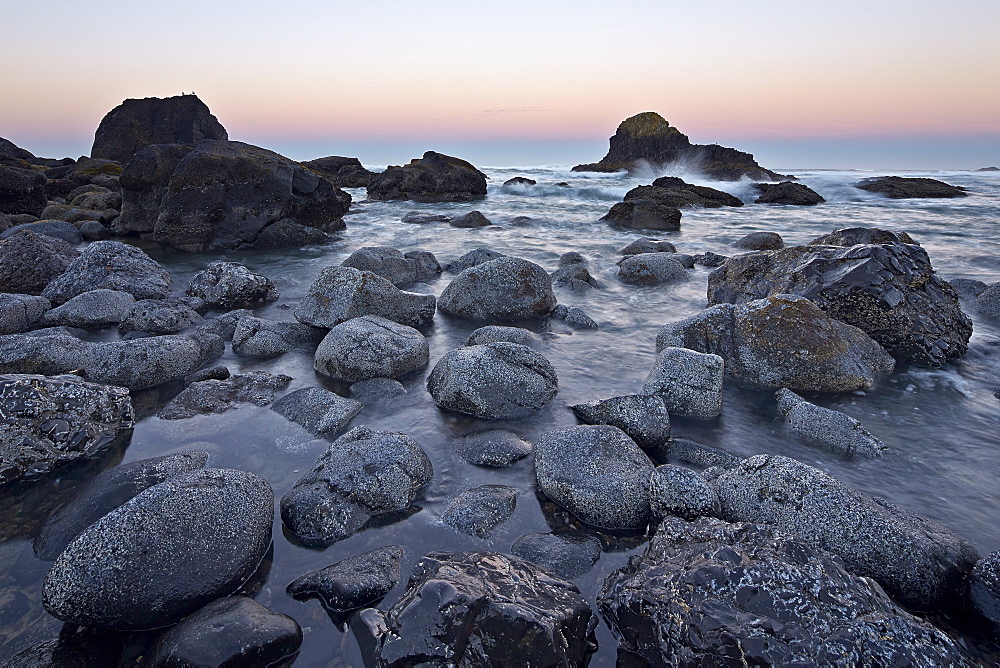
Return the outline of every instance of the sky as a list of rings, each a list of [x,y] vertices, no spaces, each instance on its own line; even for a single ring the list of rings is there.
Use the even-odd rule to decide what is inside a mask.
[[[0,44],[0,135],[42,156],[89,154],[94,132],[104,114],[127,98],[197,93],[235,139],[274,149],[298,160],[333,154],[357,156],[368,165],[403,163],[429,149],[454,153],[483,165],[571,164],[599,160],[620,120],[643,111],[656,111],[698,143],[719,143],[750,151],[767,167],[961,169],[1000,164],[1000,3],[995,0],[768,1],[512,0],[491,2],[382,0],[376,3],[329,1],[129,0],[0,0],[4,37]]]

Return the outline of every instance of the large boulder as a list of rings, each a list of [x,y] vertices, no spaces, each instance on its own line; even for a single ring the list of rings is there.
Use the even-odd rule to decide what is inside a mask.
[[[322,330],[301,323],[279,322],[248,316],[237,319],[232,340],[232,351],[238,355],[265,357],[273,357],[290,351],[302,344],[318,342],[323,335]]]
[[[139,248],[114,241],[98,241],[89,245],[67,268],[64,273],[51,281],[41,294],[55,305],[59,305],[78,295],[92,290],[103,289],[115,290],[131,294],[137,299],[159,299],[168,296],[172,282],[168,272]]]
[[[863,330],[897,359],[925,366],[936,366],[965,354],[972,331],[972,322],[961,310],[956,291],[934,272],[926,251],[918,245],[893,242],[846,247],[803,246],[744,254],[732,258],[709,276],[709,304],[746,302],[777,294],[795,294],[806,298],[835,318]]]
[[[724,359],[717,355],[676,347],[667,347],[660,350],[642,389],[643,394],[654,395],[660,399],[668,412],[677,415],[708,419],[718,416],[722,408],[722,391],[725,368]]]
[[[577,587],[520,558],[493,552],[473,552],[457,553],[433,552],[424,556],[414,568],[406,593],[386,614],[373,609],[364,613],[352,624],[366,657],[373,665],[526,666],[584,666],[596,645],[593,635],[597,620]]]
[[[653,200],[632,199],[615,204],[601,219],[614,225],[628,229],[642,230],[675,231],[680,230],[681,212],[675,207]]]
[[[789,181],[783,181],[779,183],[757,183],[753,185],[761,194],[754,203],[764,203],[794,205],[816,205],[827,201],[823,197],[807,186]]]
[[[120,387],[91,384],[74,375],[52,376],[24,374],[0,375],[0,487],[19,479],[37,477],[57,468],[102,454],[110,448],[126,443],[130,439],[135,421],[129,390]]]
[[[436,298],[432,295],[424,295],[401,291],[386,279],[371,272],[342,266],[324,268],[310,287],[306,296],[294,310],[294,315],[300,322],[317,327],[331,328],[350,319],[366,315],[377,315],[401,324],[416,327],[426,325],[432,320],[436,307]]]
[[[679,163],[694,167],[709,177],[720,180],[738,181],[745,176],[755,180],[779,180],[785,177],[760,167],[751,154],[717,145],[692,145],[688,138],[655,112],[644,112],[624,120],[618,127],[615,135],[610,138],[609,152],[599,163],[576,165],[572,171],[613,172],[623,170],[634,170],[651,165],[659,167]]]
[[[807,299],[792,295],[777,295],[743,304],[722,304],[711,307],[699,314],[667,326],[657,336],[657,351],[670,347],[686,348],[723,357],[726,373],[752,386],[774,389],[785,387],[794,391],[817,392],[846,392],[872,389],[879,378],[892,372],[896,362],[883,348],[860,329],[831,318]]]
[[[40,220],[16,225],[0,233],[0,240],[25,231],[29,231],[60,239],[74,246],[79,245],[84,240],[77,226],[62,220]]]
[[[687,280],[687,274],[684,267],[674,254],[668,253],[641,253],[627,256],[620,262],[618,274],[620,280],[625,283],[643,286],[654,286]]]
[[[128,311],[135,305],[136,301],[132,295],[126,292],[104,289],[98,289],[82,293],[49,311],[44,315],[40,324],[48,327],[55,326],[66,326],[82,328],[100,328],[119,325]]]
[[[396,544],[376,549],[341,560],[327,567],[298,578],[286,587],[287,593],[297,600],[319,599],[325,609],[336,613],[342,613],[372,605],[381,599],[395,587],[401,576],[401,564],[404,554],[404,549]]]
[[[174,623],[218,597],[232,594],[257,569],[270,545],[273,516],[273,492],[266,481],[253,473],[224,469],[204,469],[173,477],[148,489],[98,520],[74,539],[52,565],[43,583],[42,601],[49,614],[68,623],[101,629],[134,630],[157,628]]]
[[[652,462],[633,440],[617,427],[583,425],[544,432],[536,441],[534,462],[536,479],[540,490],[553,501],[568,510],[586,524],[607,529],[644,529],[650,519],[650,479],[654,469]]]
[[[947,529],[918,514],[903,509],[880,497],[871,497],[847,486],[827,473],[786,457],[771,455],[756,455],[721,473],[713,482],[721,500],[721,517],[731,522],[748,522],[773,525],[816,547],[838,555],[851,573],[876,580],[890,595],[912,609],[935,611],[954,607],[960,600],[958,596],[979,556],[973,546]]]
[[[39,295],[52,280],[63,274],[72,263],[80,254],[75,248],[63,240],[29,231],[23,231],[11,237],[0,240],[0,290],[9,293],[22,293]]]
[[[394,248],[382,246],[367,246],[357,250],[342,262],[342,266],[353,267],[360,270],[369,271],[385,278],[398,287],[410,283],[432,279],[441,273],[441,268],[435,257],[428,252],[412,251],[405,254]]]
[[[0,164],[0,214],[30,214],[39,216],[46,206],[47,201],[45,191],[46,178],[39,172],[31,170]]]
[[[124,231],[145,231],[153,219],[152,237],[158,242],[184,252],[199,252],[211,249],[232,249],[256,246],[273,247],[283,241],[294,244],[324,237],[325,233],[345,228],[341,217],[349,210],[351,198],[317,173],[276,153],[241,142],[203,141],[179,159],[168,174],[169,165],[180,152],[167,153],[165,149],[152,148],[153,156],[141,154],[129,163],[123,175],[123,219],[117,225]]]
[[[211,263],[208,267],[193,276],[186,289],[186,294],[202,299],[208,307],[226,310],[237,308],[244,308],[276,300],[280,294],[270,278],[251,272],[245,265],[233,262],[216,261]]]
[[[609,575],[597,596],[600,610],[624,650],[641,658],[643,665],[813,665],[836,666],[883,665],[973,665],[960,645],[929,623],[912,616],[891,601],[875,583],[848,573],[837,558],[770,528],[748,524],[732,524],[709,518],[690,523],[678,518],[666,518],[642,555],[633,556],[627,565]]]
[[[427,340],[418,330],[375,315],[366,315],[343,322],[332,328],[316,349],[314,367],[322,374],[350,382],[354,382],[374,378],[396,378],[411,371],[424,367],[429,361],[429,348]]]
[[[887,197],[895,199],[906,198],[947,198],[964,197],[968,195],[964,187],[952,186],[938,180],[926,178],[907,178],[895,176],[886,176],[864,179],[856,184],[857,188],[870,192],[883,194]]]
[[[546,358],[530,348],[515,343],[497,342],[453,350],[440,358],[427,378],[427,388],[437,406],[483,419],[519,419],[529,416],[550,401],[557,392],[558,382],[555,371]]]
[[[368,198],[376,200],[410,200],[423,202],[468,201],[485,197],[487,189],[486,176],[467,161],[427,150],[421,159],[414,159],[405,166],[390,166],[371,181],[367,188]]]
[[[139,150],[153,144],[196,144],[205,139],[227,140],[229,135],[208,108],[195,94],[161,98],[128,99],[108,113],[102,120],[96,132],[91,154],[91,158],[111,160],[125,163]]]
[[[356,188],[367,187],[377,175],[363,167],[360,161],[356,158],[336,156],[328,156],[300,163],[304,166],[320,173],[337,188]]]
[[[442,292],[438,305],[443,312],[460,317],[472,319],[510,321],[542,317],[548,314],[556,305],[556,298],[553,292],[551,278],[545,270],[537,265],[521,258],[501,257],[463,270]]]

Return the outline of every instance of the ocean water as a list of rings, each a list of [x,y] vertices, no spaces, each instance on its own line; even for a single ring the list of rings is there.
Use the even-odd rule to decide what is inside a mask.
[[[560,303],[583,308],[601,327],[596,331],[574,331],[560,322],[527,325],[546,334],[541,352],[554,364],[559,380],[559,395],[533,417],[517,422],[490,423],[438,410],[424,387],[429,367],[401,379],[409,393],[387,404],[366,406],[350,425],[406,432],[419,442],[433,461],[434,479],[413,514],[399,521],[371,528],[322,550],[301,547],[284,532],[275,512],[273,559],[260,575],[256,601],[296,619],[306,633],[296,666],[361,666],[354,636],[327,616],[317,601],[297,602],[286,595],[285,586],[299,576],[375,547],[397,543],[406,549],[403,582],[378,606],[386,610],[402,593],[409,570],[420,555],[432,550],[507,550],[520,535],[549,530],[567,518],[549,513],[536,494],[530,457],[505,470],[478,468],[465,463],[453,450],[456,438],[484,428],[509,428],[530,440],[549,429],[577,424],[569,404],[638,392],[654,360],[654,337],[662,326],[705,309],[708,268],[695,267],[686,282],[660,287],[625,286],[615,277],[620,248],[645,234],[613,228],[598,219],[633,186],[650,183],[658,174],[579,174],[557,165],[482,169],[490,176],[488,198],[474,203],[428,204],[366,201],[364,189],[350,190],[355,202],[344,232],[324,245],[288,251],[181,255],[136,242],[170,270],[179,293],[193,274],[215,259],[235,260],[275,280],[281,299],[256,311],[261,317],[292,322],[292,310],[322,268],[337,264],[359,247],[375,245],[433,252],[443,264],[481,246],[531,260],[552,271],[563,252],[582,252],[602,289],[579,291],[556,288]],[[940,369],[901,368],[872,392],[822,397],[817,402],[854,416],[890,447],[880,460],[849,460],[802,444],[787,433],[770,394],[727,384],[722,417],[712,421],[673,420],[671,432],[745,456],[766,452],[790,456],[822,469],[866,493],[880,495],[939,522],[972,542],[985,555],[1000,548],[1000,399],[1000,324],[963,305],[976,326],[967,356]],[[41,582],[49,564],[34,558],[30,541],[48,512],[99,468],[187,449],[209,450],[212,466],[247,469],[267,478],[279,499],[325,448],[325,444],[266,408],[248,406],[223,414],[167,422],[152,416],[179,387],[142,392],[134,398],[141,417],[129,447],[91,466],[39,484],[29,492],[0,500],[8,510],[0,520],[0,663],[27,646],[57,637],[63,624],[47,615],[41,605]],[[677,173],[686,180],[732,192],[749,204],[745,207],[684,211],[681,231],[657,236],[672,241],[680,252],[734,254],[730,244],[751,231],[775,231],[791,246],[842,227],[867,226],[905,230],[927,249],[936,270],[942,277],[1000,281],[1000,174],[981,172],[898,173],[907,176],[927,176],[969,188],[970,197],[950,200],[891,200],[853,188],[857,180],[882,173],[787,169],[828,200],[817,208],[754,204],[751,183],[712,183],[691,172]],[[506,484],[520,491],[514,516],[485,541],[459,534],[439,523],[439,516],[458,493],[485,484]],[[234,372],[261,370],[293,376],[289,391],[317,384],[346,395],[347,388],[314,372],[311,349],[301,349],[267,361],[237,357],[228,350],[222,360]],[[594,569],[574,580],[592,604],[603,579],[644,547],[640,540],[610,541]],[[431,366],[446,352],[460,346],[478,325],[438,314],[429,332]],[[493,227],[459,230],[444,223],[404,224],[399,219],[410,210],[455,215],[477,208],[495,223]],[[597,631],[600,648],[590,665],[614,665],[617,644],[603,622]],[[961,638],[986,661],[997,660],[997,647],[974,635]],[[410,289],[439,295],[453,275]],[[141,654],[149,634],[126,637],[133,659]],[[514,175],[536,179],[537,186],[502,187]]]

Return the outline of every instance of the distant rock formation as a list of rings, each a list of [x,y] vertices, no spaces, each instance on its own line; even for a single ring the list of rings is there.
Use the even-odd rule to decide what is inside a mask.
[[[778,174],[763,168],[756,162],[751,154],[718,145],[698,145],[690,143],[689,138],[655,112],[644,112],[626,119],[619,125],[615,135],[610,138],[610,147],[607,155],[598,163],[583,164],[573,167],[573,171],[612,172],[623,170],[632,171],[643,162],[656,166],[679,162],[695,164],[698,170],[707,176],[718,180],[737,181],[745,176],[753,180],[776,181],[786,180],[793,177]]]
[[[179,144],[194,145],[205,139],[228,140],[228,133],[209,109],[195,94],[162,98],[127,99],[103,118],[96,132],[91,157],[125,163],[138,151],[151,144]]]
[[[885,176],[865,179],[855,184],[857,188],[870,192],[883,194],[887,197],[895,199],[910,198],[945,198],[966,197],[965,187],[953,186],[938,180],[926,178],[907,178],[895,176]]]
[[[358,158],[335,156],[328,156],[300,163],[304,166],[322,174],[337,188],[344,188],[367,187],[375,177],[375,173],[363,167]]]
[[[467,161],[427,150],[420,159],[415,159],[405,166],[390,166],[372,180],[366,191],[370,200],[410,200],[424,202],[469,201],[485,197],[487,191],[486,176]]]

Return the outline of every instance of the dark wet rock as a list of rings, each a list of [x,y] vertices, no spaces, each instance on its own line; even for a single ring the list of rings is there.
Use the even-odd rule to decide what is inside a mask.
[[[386,378],[396,378],[427,365],[429,358],[429,346],[427,340],[418,330],[375,315],[366,315],[343,322],[333,327],[316,349],[314,366],[316,370],[325,375],[351,382],[381,377]]]
[[[131,233],[148,234],[154,231],[160,212],[160,206],[167,191],[170,178],[178,164],[193,149],[193,145],[185,145],[169,143],[151,145],[137,152],[129,161],[121,176],[120,185],[127,196],[123,196],[119,218],[114,221],[114,227],[120,233]]]
[[[0,239],[0,290],[12,293],[40,294],[51,281],[63,274],[66,270],[79,255],[78,251],[62,240],[28,231],[23,232],[6,239]]]
[[[249,316],[238,319],[232,339],[232,351],[238,355],[265,357],[273,357],[290,351],[302,344],[319,341],[323,331],[300,323],[278,322]]]
[[[139,300],[122,316],[119,327],[123,332],[143,331],[155,334],[173,334],[198,325],[202,324],[204,320],[200,314],[180,299],[168,298],[162,299]]]
[[[198,382],[209,380],[225,380],[231,377],[231,373],[227,366],[222,365],[218,365],[205,369],[201,369],[190,374],[184,378],[184,382],[185,386]]]
[[[99,519],[154,485],[187,472],[204,468],[209,456],[207,452],[188,451],[175,454],[132,462],[106,470],[80,487],[68,502],[50,515],[35,539],[33,546],[37,557],[44,560],[55,560],[75,537]]]
[[[679,163],[695,166],[700,172],[713,179],[737,181],[745,177],[756,180],[780,180],[783,176],[760,167],[751,154],[718,145],[701,145],[691,144],[688,138],[655,112],[644,112],[624,120],[618,127],[615,135],[610,138],[610,147],[607,155],[598,163],[573,166],[573,171],[613,172],[623,170],[633,170],[651,165],[662,166]]]
[[[153,668],[164,668],[170,666],[265,666],[276,665],[296,653],[302,642],[302,629],[293,618],[275,612],[244,596],[236,595],[215,600],[181,620],[178,624],[161,635],[150,651],[147,665]]]
[[[438,406],[484,419],[517,419],[525,417],[540,409],[556,395],[558,383],[554,369],[547,359],[530,348],[518,344],[499,342],[467,347],[451,351],[439,359],[427,379],[427,389]]]
[[[271,409],[298,424],[314,435],[333,438],[343,430],[354,416],[360,412],[364,405],[360,401],[344,398],[320,387],[308,387],[290,393],[273,403]]]
[[[547,315],[556,304],[556,298],[552,290],[552,281],[546,271],[537,265],[521,258],[501,257],[463,270],[443,291],[438,304],[441,311],[459,317],[473,319],[510,321],[537,318]]]
[[[755,232],[746,235],[735,242],[731,246],[747,250],[776,250],[784,247],[784,242],[779,234],[772,232]]]
[[[703,477],[691,469],[667,464],[656,467],[652,474],[650,482],[650,506],[652,515],[657,518],[676,516],[691,521],[704,516],[718,516],[720,509],[718,494]]]
[[[422,158],[413,160],[405,166],[390,166],[372,180],[367,189],[368,197],[375,200],[410,200],[422,202],[468,201],[485,197],[487,189],[486,176],[472,165],[466,161],[427,150]]]
[[[92,666],[107,666],[116,665],[122,655],[122,642],[120,634],[104,631],[96,631],[89,629],[64,629],[60,629],[59,638],[40,642],[20,652],[5,663],[5,668],[38,668],[42,666],[61,668],[88,668]]]
[[[29,231],[60,239],[74,246],[82,243],[83,238],[78,228],[72,224],[61,220],[40,220],[34,222],[16,225],[0,233],[0,239],[7,238],[22,231]]]
[[[882,244],[893,243],[918,244],[907,232],[890,230],[879,228],[872,228],[856,227],[854,228],[844,228],[816,238],[811,241],[806,245],[825,245],[849,247],[860,244]]]
[[[213,262],[204,270],[195,274],[189,283],[186,290],[187,295],[201,298],[210,308],[231,309],[251,306],[277,300],[279,293],[273,282],[267,277],[253,273],[244,265],[233,262]]]
[[[887,243],[875,245],[856,245],[849,248],[817,246],[805,246],[743,254],[732,258],[709,276],[708,303],[742,303],[776,294],[796,294],[810,300],[833,317],[863,330],[896,358],[923,366],[936,366],[965,354],[973,323],[960,309],[957,294],[949,284],[936,275],[925,250],[914,244]]]
[[[349,536],[364,526],[372,516],[405,510],[411,505],[419,493],[431,480],[433,472],[430,460],[420,446],[407,434],[372,430],[365,427],[356,427],[337,439],[319,458],[314,466],[281,499],[281,517],[286,527],[306,545],[317,547],[326,546]]]
[[[205,139],[228,140],[227,132],[208,108],[196,95],[192,94],[161,98],[128,99],[105,115],[96,132],[91,154],[93,158],[126,162],[138,151],[151,144],[196,144]]]
[[[72,375],[50,377],[30,374],[0,374],[0,486],[24,478],[35,478],[57,468],[99,455],[110,448],[127,442],[131,435],[135,420],[129,392],[125,388],[92,384]]]
[[[51,281],[42,294],[55,305],[59,305],[82,293],[99,289],[117,290],[131,294],[138,300],[165,298],[169,293],[171,282],[168,272],[138,248],[114,241],[99,241],[91,244],[68,266],[64,273]]]
[[[509,179],[502,184],[504,187],[517,186],[532,186],[538,183],[534,180],[529,178],[523,177],[514,177]]]
[[[779,409],[791,431],[808,444],[823,448],[847,457],[881,457],[887,446],[870,432],[857,420],[841,412],[818,406],[806,401],[800,396],[782,387],[775,395]]]
[[[200,331],[217,336],[226,341],[231,341],[234,335],[239,321],[244,318],[250,317],[254,317],[252,311],[245,309],[237,309],[223,314],[215,318],[208,320],[202,325],[197,328]]]
[[[846,392],[872,389],[879,378],[892,372],[895,362],[880,345],[859,329],[832,318],[806,299],[792,295],[776,295],[744,304],[723,304],[712,307],[693,317],[668,325],[657,337],[657,348],[680,347],[718,355],[724,359],[726,373],[752,386],[774,389],[785,387],[794,391],[817,392]]]
[[[875,584],[846,572],[837,558],[770,528],[747,524],[729,524],[709,517],[690,523],[678,518],[666,518],[643,554],[632,557],[627,566],[609,575],[598,595],[598,606],[624,649],[641,657],[644,665],[819,665],[830,666],[895,665],[934,666],[941,665],[971,665],[971,660],[950,636],[896,606]]]
[[[482,345],[497,342],[508,342],[533,347],[539,345],[541,340],[536,334],[525,328],[493,325],[489,325],[475,330],[466,341],[466,346]]]
[[[593,278],[589,272],[586,259],[578,253],[570,252],[560,256],[559,267],[551,276],[553,285],[564,286],[575,290],[601,287],[597,280]]]
[[[659,449],[664,447],[670,437],[670,424],[669,415],[662,399],[658,396],[638,395],[625,395],[603,400],[597,400],[570,406],[579,419],[588,424],[616,426],[643,448]]]
[[[414,211],[409,211],[401,217],[401,222],[411,224],[423,224],[439,222],[449,222],[452,217],[442,214],[437,214]]]
[[[978,294],[973,302],[973,306],[977,312],[992,318],[1000,318],[1000,283],[994,283]]]
[[[51,306],[47,299],[39,296],[33,296],[20,294],[0,293],[0,335],[13,334],[23,332],[38,325],[43,315],[50,310]]]
[[[40,324],[47,327],[64,326],[83,328],[97,328],[117,326],[137,302],[130,293],[104,289],[98,289],[79,294],[61,305],[49,311],[44,315]]]
[[[857,188],[870,192],[883,194],[890,198],[951,198],[967,196],[966,188],[947,184],[938,180],[926,178],[907,178],[895,176],[885,176],[865,179],[855,184]]]
[[[779,183],[757,183],[753,185],[761,194],[754,203],[763,203],[793,205],[817,205],[827,200],[810,188],[802,184],[789,181],[783,181]]]
[[[826,473],[791,459],[774,455],[756,455],[745,460],[738,466],[721,474],[713,482],[722,503],[721,516],[729,521],[763,523],[777,526],[801,540],[839,556],[851,573],[876,580],[895,599],[915,610],[939,610],[953,607],[969,573],[979,557],[973,546],[947,529],[917,514],[898,507],[881,497],[870,497],[849,487]]]
[[[303,166],[321,173],[327,179],[337,188],[352,188],[367,187],[377,174],[365,168],[357,158],[334,156],[329,156],[308,161],[302,163]]]
[[[493,529],[507,521],[514,514],[518,493],[517,489],[501,485],[484,485],[461,493],[455,497],[441,515],[441,522],[460,532],[482,539],[487,539],[491,537]]]
[[[994,635],[1000,633],[1000,550],[979,560],[973,569],[969,578],[968,599],[972,610],[991,628]]]
[[[113,235],[112,230],[103,224],[97,221],[85,221],[80,225],[79,230],[84,240],[92,241],[107,240]]]
[[[353,627],[361,645],[371,647],[373,665],[419,665],[490,666],[508,665],[567,666],[586,665],[589,653],[596,647],[593,634],[596,618],[576,586],[520,558],[492,552],[472,552],[458,553],[432,552],[424,556],[416,565],[405,594],[384,616],[374,612],[381,620],[363,628],[365,619]]]
[[[492,225],[492,223],[485,215],[478,211],[471,211],[471,212],[451,218],[448,225],[459,228],[478,228]]]
[[[383,402],[407,394],[405,387],[397,380],[385,378],[373,378],[353,383],[350,387],[350,394],[364,403]]]
[[[492,260],[509,257],[503,254],[484,247],[475,249],[466,253],[456,260],[446,265],[444,270],[455,273],[459,273],[467,269],[484,263]]]
[[[418,327],[428,324],[432,320],[437,302],[434,296],[401,291],[386,279],[370,272],[348,267],[328,267],[323,269],[310,287],[307,295],[294,310],[294,315],[300,322],[317,327],[331,328],[350,319],[368,315],[380,316],[407,326]]]
[[[537,220],[528,216],[515,216],[508,221],[512,226],[519,227],[532,226]]]
[[[532,444],[511,431],[497,429],[473,433],[456,440],[455,447],[457,452],[464,460],[473,465],[497,468],[504,468],[511,465],[532,453]]]
[[[327,610],[342,613],[368,606],[380,600],[394,588],[401,578],[401,564],[404,554],[403,548],[397,545],[390,545],[344,559],[327,567],[300,577],[287,586],[286,591],[290,596],[301,601],[317,598]]]
[[[618,276],[623,282],[634,285],[651,286],[671,283],[686,280],[687,276],[684,266],[669,253],[641,253],[626,257],[619,266]]]
[[[34,215],[40,215],[46,205],[45,187],[46,179],[42,174],[36,171],[0,164],[0,213],[15,214],[28,213]]]
[[[622,255],[634,255],[644,253],[654,253],[658,252],[677,253],[675,245],[669,241],[665,241],[648,238],[641,238],[630,243],[618,251]]]
[[[719,448],[702,444],[688,439],[675,437],[670,439],[667,445],[668,456],[672,460],[703,468],[716,467],[728,469],[736,466],[744,459]]]
[[[242,374],[235,374],[224,380],[208,380],[196,382],[189,385],[163,408],[157,415],[162,419],[172,420],[189,418],[201,414],[221,413],[237,408],[239,404],[248,403],[259,406],[265,406],[273,401],[274,397],[273,391],[286,388],[292,379],[287,375],[274,375],[260,371],[253,371]]]
[[[359,249],[342,262],[342,266],[350,267],[374,273],[388,280],[397,287],[419,281],[429,280],[441,273],[440,265],[431,253],[418,251],[404,254],[396,249],[383,246],[372,246]]]
[[[151,487],[97,521],[75,538],[57,559],[46,576],[43,587],[43,603],[48,613],[66,622],[83,626],[123,630],[155,628],[175,623],[210,601],[233,592],[257,569],[270,544],[273,515],[273,493],[267,482],[253,473],[224,469],[205,469],[177,476]]]
[[[586,524],[607,529],[643,529],[650,519],[649,488],[654,465],[633,440],[617,427],[583,425],[544,432],[536,441],[534,462],[538,488],[554,502],[567,509]]]
[[[677,177],[665,176],[656,179],[651,185],[639,186],[629,191],[624,197],[624,201],[635,200],[643,200],[654,201],[668,207],[707,208],[717,208],[725,206],[740,207],[744,205],[740,199],[726,192],[708,187],[689,184]]]
[[[577,578],[589,571],[599,559],[602,551],[600,539],[587,534],[574,532],[572,533],[530,533],[518,538],[511,547],[511,553],[552,572],[565,579]]]
[[[10,214],[3,217],[12,225],[18,225],[27,224],[38,221],[40,217],[30,214]]]
[[[550,317],[555,320],[560,320],[564,322],[574,329],[583,330],[588,330],[599,329],[599,324],[587,315],[585,311],[578,307],[569,307],[565,305],[556,305],[551,312]]]
[[[722,412],[722,389],[726,364],[721,356],[677,347],[668,347],[661,349],[642,389],[643,394],[653,395],[659,398],[670,413],[704,419],[714,418]]]
[[[706,267],[718,267],[725,263],[729,259],[728,256],[721,255],[710,251],[694,256],[695,263]]]
[[[638,230],[678,231],[682,215],[679,209],[666,205],[654,200],[632,199],[615,204],[601,219],[619,227]]]
[[[975,279],[955,278],[957,279],[949,279],[948,282],[956,291],[960,299],[973,300],[987,290],[990,286],[985,282]]]

